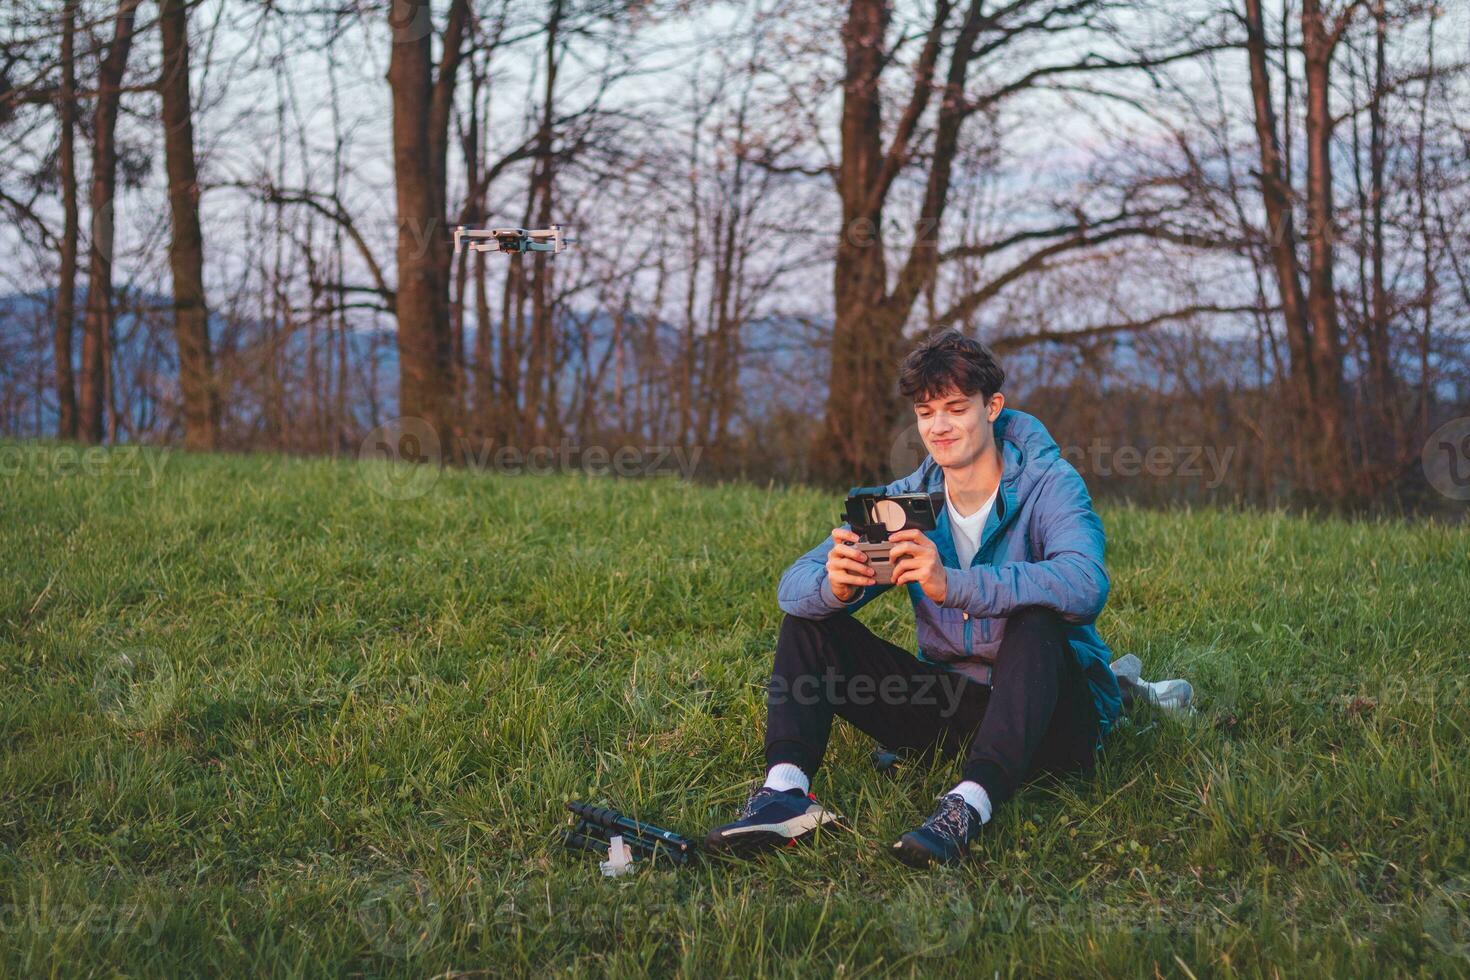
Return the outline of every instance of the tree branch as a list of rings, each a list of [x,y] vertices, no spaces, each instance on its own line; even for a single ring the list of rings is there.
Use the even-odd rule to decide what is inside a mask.
[[[337,195],[320,195],[304,189],[279,189],[268,183],[263,185],[236,184],[219,186],[235,186],[263,191],[267,203],[302,205],[336,223],[351,239],[368,268],[376,287],[376,291],[391,305],[396,305],[396,292],[388,286],[381,267],[372,254],[365,240]],[[323,197],[332,206],[322,202]]]
[[[1067,235],[1077,235],[1092,229],[1100,229],[1117,225],[1123,221],[1157,216],[1158,212],[1133,214],[1125,207],[1112,216],[1091,220],[1080,214],[1074,222],[1042,229],[1034,229],[1018,232],[995,242],[958,246],[940,253],[940,262],[959,259],[982,257],[1014,246],[1024,242]]]
[[[1122,333],[1142,331],[1176,320],[1186,319],[1203,314],[1222,315],[1257,314],[1263,312],[1273,312],[1279,308],[1262,309],[1258,306],[1223,306],[1201,303],[1139,320],[1132,320],[1094,326],[1067,331],[1041,331],[998,338],[988,344],[996,354],[1009,352],[1040,343],[1068,343]]]
[[[981,305],[1018,279],[1046,268],[1050,259],[1067,252],[1129,237],[1147,237],[1187,244],[1196,243],[1195,237],[1188,234],[1150,226],[1112,226],[1095,235],[1082,234],[1053,243],[1029,255],[980,288],[967,293],[938,318],[936,327],[943,327],[970,316]],[[1217,247],[1226,247],[1223,242]]]
[[[1090,52],[1079,61],[1063,65],[1050,65],[1036,68],[1010,83],[975,99],[966,102],[966,112],[971,113],[993,106],[1018,92],[1029,88],[1039,80],[1057,75],[1097,71],[1113,71],[1123,69],[1138,69],[1147,70],[1174,62],[1220,51],[1237,50],[1243,47],[1242,43],[1226,42],[1195,47],[1161,56],[1122,61],[1100,56]]]
[[[42,219],[34,211],[29,204],[11,196],[0,190],[0,203],[6,204],[20,216],[26,219],[34,225],[48,248],[59,249],[59,242],[50,231]]]
[[[934,19],[914,71],[913,87],[908,105],[900,119],[892,142],[884,158],[881,170],[864,204],[863,213],[869,215],[875,214],[885,199],[893,181],[909,159],[909,145],[918,122],[928,105],[933,89],[934,72],[942,45],[942,33],[952,7],[949,0],[940,0],[936,3]]]

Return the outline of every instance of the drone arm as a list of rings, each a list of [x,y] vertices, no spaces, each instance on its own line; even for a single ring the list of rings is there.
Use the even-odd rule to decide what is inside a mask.
[[[492,229],[474,229],[459,225],[454,230],[454,251],[456,255],[464,248],[481,252],[541,252],[558,253],[565,250],[566,245],[577,240],[563,237],[563,228],[559,225],[551,225],[549,229],[532,231],[516,228]]]
[[[461,225],[456,227],[454,233],[454,252],[458,255],[463,247],[478,252],[494,252],[502,250],[499,236],[505,233],[501,230],[493,229],[472,229]]]

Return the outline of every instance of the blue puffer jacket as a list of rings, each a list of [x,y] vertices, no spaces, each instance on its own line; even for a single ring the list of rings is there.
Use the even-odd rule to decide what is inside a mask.
[[[947,509],[941,508],[935,531],[925,533],[935,545],[946,571],[946,596],[942,606],[931,601],[916,582],[905,585],[914,608],[919,659],[955,670],[982,683],[989,683],[991,667],[1004,634],[1006,618],[1019,608],[1038,604],[1056,611],[1067,624],[1071,649],[1087,677],[1099,719],[1100,737],[1112,728],[1122,708],[1119,687],[1110,667],[1111,653],[1093,624],[1107,600],[1110,584],[1104,564],[1105,537],[1084,482],[1039,420],[1029,414],[1004,408],[992,426],[1004,462],[997,500],[984,526],[979,548],[969,567],[959,569]],[[838,601],[827,580],[825,564],[833,543],[830,537],[798,559],[782,574],[777,597],[782,611],[801,618],[818,619],[855,611],[892,586],[869,585],[848,603]],[[887,492],[944,491],[943,470],[927,455],[915,473],[885,486]]]

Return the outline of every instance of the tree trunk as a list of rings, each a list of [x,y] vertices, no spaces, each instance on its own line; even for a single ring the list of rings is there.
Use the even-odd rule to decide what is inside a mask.
[[[532,334],[524,421],[523,444],[530,448],[544,437],[550,438],[557,423],[554,377],[557,363],[551,292],[551,266],[548,254],[539,252],[513,259],[531,265]],[[557,47],[563,6],[561,0],[553,0],[548,16],[545,47],[546,67],[541,118],[536,140],[536,163],[531,182],[531,196],[536,201],[534,226],[544,229],[552,218],[553,173],[552,144],[553,108],[557,70]]]
[[[474,409],[477,433],[482,437],[494,435],[497,425],[496,410],[490,310],[485,253],[476,252],[474,266],[474,293],[476,317],[476,332],[474,346]]]
[[[395,309],[400,363],[399,414],[416,417],[428,423],[443,443],[449,439],[448,413],[449,377],[447,327],[442,286],[437,277],[438,262],[428,253],[443,236],[442,218],[434,213],[428,126],[432,88],[431,33],[423,30],[418,38],[394,37],[387,76],[392,90],[392,123],[398,227],[397,252],[398,280]],[[390,17],[410,11],[411,21],[429,16],[428,4],[410,1],[391,4]]]
[[[690,156],[690,251],[685,280],[684,318],[677,361],[677,426],[676,445],[693,446],[699,439],[693,428],[695,424],[694,391],[694,372],[697,361],[696,344],[697,326],[695,312],[699,276],[702,268],[704,249],[702,236],[703,213],[694,171],[699,164],[697,145]]]
[[[467,378],[465,341],[466,305],[468,294],[469,262],[469,251],[462,251],[456,260],[453,284],[453,298],[450,306],[451,332],[451,379],[455,418],[463,420],[465,415]]]
[[[878,315],[887,291],[885,254],[881,235],[882,201],[873,202],[870,190],[877,183],[883,162],[879,77],[886,58],[884,43],[890,20],[889,6],[882,0],[852,0],[842,37],[846,60],[840,133],[842,151],[837,182],[842,205],[842,222],[834,266],[834,311],[829,388],[825,422],[812,456],[813,473],[820,479],[861,483],[876,476],[876,462],[887,458],[888,418],[895,417],[890,390],[896,349],[895,326]]]
[[[106,380],[109,342],[114,312],[112,302],[112,252],[114,244],[113,204],[117,159],[116,131],[121,85],[133,38],[136,9],[140,0],[120,0],[115,17],[112,41],[98,67],[97,84],[98,92],[93,121],[92,172],[89,199],[92,226],[89,244],[88,283],[84,324],[80,394],[80,436],[85,442],[100,443],[103,437],[103,412],[107,403]]]
[[[522,352],[520,341],[520,263],[512,261],[507,265],[502,297],[499,330],[499,359],[500,367],[498,375],[499,392],[495,434],[503,444],[513,443],[519,434],[518,415],[518,398],[521,387],[520,361]]]
[[[1369,395],[1372,402],[1366,409],[1371,420],[1373,436],[1368,443],[1370,458],[1366,461],[1370,472],[1391,462],[1389,456],[1402,439],[1402,427],[1395,381],[1391,364],[1390,335],[1390,303],[1385,278],[1384,200],[1385,142],[1385,122],[1382,102],[1387,93],[1386,64],[1386,14],[1381,2],[1374,7],[1375,35],[1374,73],[1371,83],[1369,160],[1370,164],[1370,230],[1371,301],[1366,334],[1369,368]]]
[[[1426,270],[1419,303],[1423,313],[1418,339],[1418,394],[1415,418],[1415,442],[1421,442],[1428,437],[1433,414],[1432,410],[1435,397],[1435,385],[1431,372],[1431,344],[1437,280],[1433,258],[1434,243],[1431,232],[1429,196],[1434,190],[1427,174],[1427,144],[1428,120],[1431,103],[1431,86],[1424,85],[1418,107],[1414,143],[1414,187],[1417,199],[1416,217],[1421,243],[1421,266]],[[1431,17],[1427,26],[1425,42],[1425,64],[1427,72],[1432,75],[1435,69],[1436,46],[1435,19]]]
[[[1260,0],[1245,0],[1248,56],[1257,140],[1261,171],[1261,189],[1267,222],[1268,248],[1276,275],[1287,335],[1293,375],[1303,379],[1297,391],[1303,396],[1303,407],[1309,404],[1311,367],[1307,354],[1309,329],[1305,315],[1306,300],[1301,281],[1300,263],[1295,251],[1297,239],[1289,183],[1284,171],[1271,92]]]
[[[457,413],[468,422],[468,415],[478,414],[484,403],[478,396],[479,370],[475,372],[476,398],[470,399],[469,357],[465,347],[465,326],[469,299],[470,251],[465,249],[458,257],[455,281],[455,298],[452,308],[453,323],[455,396]],[[479,186],[479,170],[481,163],[479,124],[481,77],[472,58],[468,121],[461,133],[461,151],[471,196],[466,198],[460,217],[461,224],[480,223],[484,221],[484,195],[474,196],[474,189]],[[486,317],[481,315],[486,303],[478,297],[484,284],[483,265],[478,261],[474,266],[477,325],[473,349],[476,358],[481,352]],[[478,433],[482,428],[478,421],[465,427]],[[475,258],[483,258],[484,253],[474,252]]]
[[[1324,370],[1341,378],[1341,362],[1322,358],[1318,349],[1318,320],[1302,282],[1303,272],[1297,251],[1291,187],[1278,140],[1278,128],[1271,93],[1267,53],[1260,0],[1245,0],[1248,60],[1261,176],[1261,191],[1267,223],[1268,249],[1276,277],[1288,345],[1292,410],[1298,418],[1310,420],[1309,426],[1297,430],[1297,467],[1300,480],[1310,495],[1329,493],[1334,483],[1342,478],[1346,461],[1323,448],[1340,441],[1341,400],[1340,383],[1336,395],[1337,410],[1323,404],[1324,393],[1333,389],[1319,378]],[[1318,222],[1331,215],[1330,194],[1325,201],[1319,186],[1307,217],[1315,262],[1322,261],[1321,248],[1325,244],[1330,261],[1330,228],[1324,235]],[[1309,137],[1309,181],[1320,178],[1326,159]],[[1309,103],[1319,94],[1324,100],[1318,111],[1325,109],[1325,92],[1320,91],[1323,79],[1308,79]],[[1320,281],[1313,281],[1313,293],[1320,308]]]
[[[1333,126],[1329,103],[1330,65],[1336,40],[1327,31],[1318,0],[1303,0],[1302,17],[1306,94],[1305,134],[1307,145],[1306,207],[1308,228],[1307,313],[1312,326],[1310,356],[1315,387],[1313,416],[1317,446],[1316,461],[1319,486],[1335,500],[1341,500],[1351,481],[1346,443],[1341,339],[1334,279],[1334,249],[1335,227],[1330,150]]]
[[[219,417],[203,279],[203,250],[199,216],[199,193],[193,140],[187,12],[184,0],[160,0],[160,21],[163,63],[160,85],[172,227],[169,255],[173,281],[175,330],[179,360],[179,382],[182,395],[186,446],[193,449],[211,449],[217,445]]]
[[[436,81],[433,73],[429,0],[398,0],[388,9],[393,36],[387,79],[392,91],[392,124],[398,228],[397,251],[398,283],[395,308],[400,365],[399,414],[423,419],[437,435],[446,459],[458,459],[460,422],[454,409],[453,354],[448,313],[451,252],[445,217],[445,183],[449,112],[467,12],[467,0],[454,0],[444,34],[442,63]]]
[[[982,14],[981,0],[972,0],[952,44],[938,111],[922,202],[908,253],[890,293],[883,233],[883,205],[892,181],[912,153],[909,141],[935,87],[932,80],[951,3],[935,3],[932,26],[914,71],[913,89],[888,152],[882,148],[881,72],[892,54],[884,48],[891,10],[885,0],[851,0],[842,35],[846,61],[838,184],[843,218],[834,271],[834,323],[826,419],[811,453],[815,477],[831,483],[872,482],[887,477],[887,460],[901,406],[894,388],[904,327],[918,298],[937,272],[939,238],[961,126],[973,109],[966,101],[966,79],[981,29],[990,20]]]
[[[76,26],[76,0],[65,0],[61,45],[61,82],[57,106],[60,126],[58,159],[64,215],[64,224],[59,256],[60,266],[55,308],[56,318],[54,329],[54,367],[58,409],[58,439],[76,439],[78,432],[77,407],[72,355],[75,326],[75,301],[79,231],[78,189],[75,159],[75,124],[76,104],[74,50]]]

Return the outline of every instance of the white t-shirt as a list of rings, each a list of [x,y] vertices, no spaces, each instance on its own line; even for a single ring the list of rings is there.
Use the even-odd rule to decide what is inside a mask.
[[[960,516],[955,508],[946,488],[946,505],[960,568],[968,568],[979,547],[980,539],[988,516],[993,508],[998,488],[998,483],[996,489],[979,509],[969,516]]]

